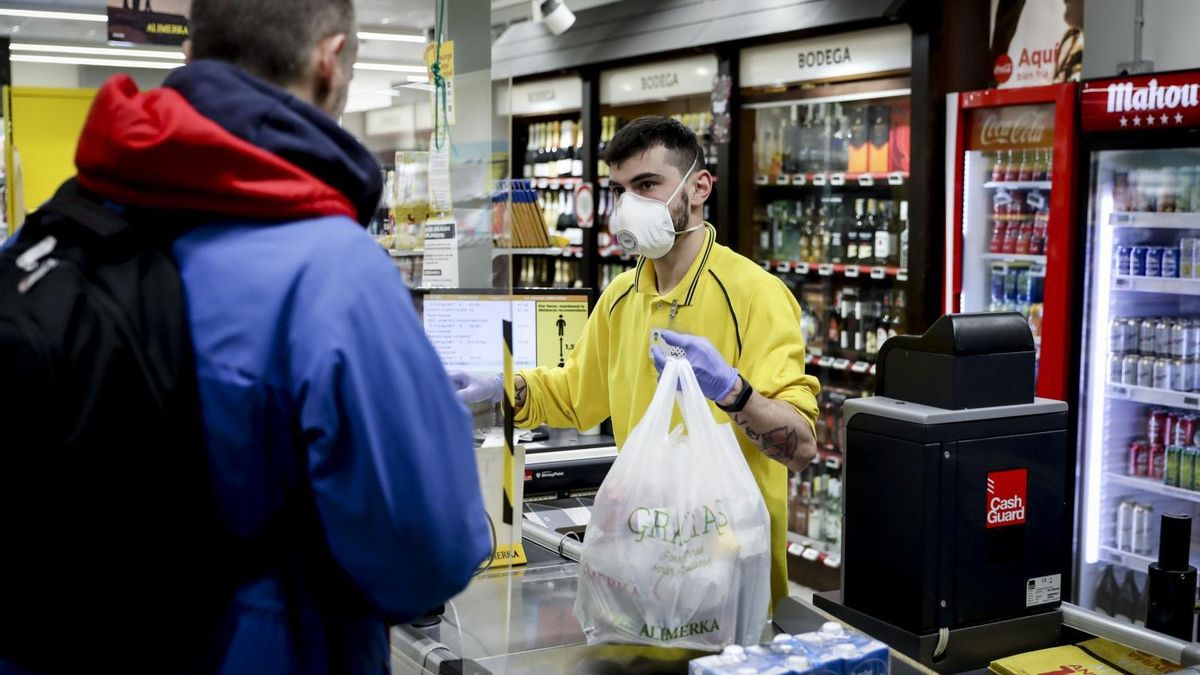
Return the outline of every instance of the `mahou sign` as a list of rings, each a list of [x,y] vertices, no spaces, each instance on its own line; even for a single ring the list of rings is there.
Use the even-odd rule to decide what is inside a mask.
[[[1081,113],[1083,131],[1136,131],[1186,128],[1200,126],[1200,72],[1183,72],[1084,82]]]
[[[967,149],[983,151],[1042,148],[1052,145],[1054,133],[1053,106],[1030,105],[975,109],[972,113],[970,135]]]

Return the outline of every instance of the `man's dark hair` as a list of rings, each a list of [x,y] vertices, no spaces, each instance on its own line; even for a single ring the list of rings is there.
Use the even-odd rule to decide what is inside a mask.
[[[345,56],[350,67],[357,53],[355,9],[352,0],[192,0],[190,14],[190,33],[193,59],[214,59],[231,63],[271,83],[286,87],[302,81],[313,48],[323,39],[338,34],[346,34],[348,42]]]
[[[669,117],[655,116],[645,116],[634,120],[620,129],[608,143],[602,159],[611,166],[659,145],[664,146],[667,150],[667,161],[678,169],[681,175],[686,173],[697,159],[703,157],[703,152],[695,134],[679,121]],[[696,168],[704,168],[702,160]]]

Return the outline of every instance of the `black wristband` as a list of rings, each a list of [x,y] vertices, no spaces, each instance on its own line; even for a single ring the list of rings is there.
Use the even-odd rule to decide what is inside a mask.
[[[727,407],[716,402],[717,407],[723,411],[730,414],[739,413],[744,409],[753,393],[753,389],[745,379],[739,373],[739,378],[742,384],[742,390],[732,404]]]

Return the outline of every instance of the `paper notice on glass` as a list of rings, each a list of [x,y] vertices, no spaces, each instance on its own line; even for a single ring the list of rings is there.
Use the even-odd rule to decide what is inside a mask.
[[[457,233],[457,225],[453,219],[441,219],[427,222],[425,226],[425,237],[423,285],[430,288],[457,288],[459,284],[459,243]]]
[[[432,93],[435,106],[438,106],[438,115],[444,115],[445,124],[452,125],[456,124],[456,114],[454,80],[454,41],[444,41],[439,44],[435,42],[428,44],[424,53],[424,58],[428,71],[430,82],[433,87]],[[442,81],[439,83],[433,71],[432,66],[435,61],[439,62]]]
[[[440,151],[434,150],[429,153],[429,177],[430,207],[433,212],[447,212],[453,209],[450,175],[450,164],[448,147]]]

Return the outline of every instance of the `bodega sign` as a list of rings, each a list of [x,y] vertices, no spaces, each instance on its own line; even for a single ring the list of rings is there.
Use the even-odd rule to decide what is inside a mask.
[[[699,55],[697,56],[601,72],[600,98],[602,104],[624,104],[658,100],[675,97],[711,93],[714,77],[717,73],[717,61],[715,55]]]
[[[1027,468],[987,473],[987,497],[985,521],[987,529],[1025,524],[1026,520],[1027,476]]]
[[[769,87],[812,80],[851,77],[909,70],[911,66],[912,40],[909,26],[899,25],[805,40],[749,48],[742,51],[740,61],[740,84],[744,87]]]
[[[1085,131],[1124,131],[1186,128],[1200,126],[1200,73],[1173,73],[1085,82],[1082,99],[1082,126]]]

